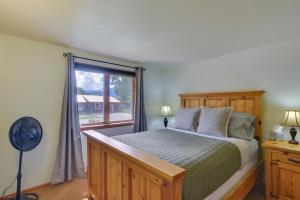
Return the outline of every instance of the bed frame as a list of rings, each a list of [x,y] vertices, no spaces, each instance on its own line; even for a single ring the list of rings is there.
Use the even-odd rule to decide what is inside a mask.
[[[172,164],[149,155],[114,139],[106,136],[95,131],[83,131],[88,139],[88,178],[89,198],[97,200],[182,200],[182,181],[186,172],[184,169]],[[203,106],[212,107],[217,107],[232,106],[234,111],[252,113],[257,117],[256,132],[256,138],[258,139],[259,149],[258,163],[262,160],[261,145],[261,137],[262,129],[261,125],[262,113],[262,96],[265,91],[247,91],[245,92],[230,92],[208,93],[199,93],[179,94],[181,101],[181,106],[186,108]],[[257,180],[257,166],[255,166],[245,175],[241,179],[222,199],[244,199],[247,194],[255,184]]]

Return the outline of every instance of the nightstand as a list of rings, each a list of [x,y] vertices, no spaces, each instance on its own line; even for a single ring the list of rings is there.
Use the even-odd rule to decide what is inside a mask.
[[[266,150],[266,158],[265,162],[266,176],[266,200],[275,199],[296,200],[300,200],[300,145],[294,145],[290,144],[286,141],[272,141],[268,140],[263,143],[262,147]]]

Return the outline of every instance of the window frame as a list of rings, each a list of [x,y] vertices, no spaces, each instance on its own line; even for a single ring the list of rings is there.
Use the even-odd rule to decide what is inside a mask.
[[[78,71],[82,71],[95,73],[99,73],[103,74],[103,122],[96,123],[80,124],[80,131],[99,129],[118,127],[125,126],[129,126],[134,124],[134,116],[136,101],[136,77],[134,72],[129,72],[116,69],[112,69],[94,65],[75,62],[75,70]],[[110,94],[109,95],[110,85],[110,77],[111,75],[115,75],[131,77],[133,82],[132,85],[132,119],[128,120],[124,120],[110,121],[110,104],[109,100]],[[79,65],[80,67],[77,66]]]

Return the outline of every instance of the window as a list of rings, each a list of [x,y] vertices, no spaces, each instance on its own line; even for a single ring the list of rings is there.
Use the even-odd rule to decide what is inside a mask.
[[[128,125],[133,123],[133,119],[135,80],[134,74],[130,72],[125,72],[117,70],[112,70],[105,68],[84,64],[80,64],[76,63],[77,102],[78,102],[78,106],[80,123],[82,129],[89,129],[115,126]]]
[[[99,109],[96,109],[96,104],[104,103],[103,102],[103,79],[104,75],[100,73],[96,73],[76,70],[77,95],[78,106],[79,114],[79,120],[81,125],[94,125],[105,122],[104,121],[104,117],[103,108],[101,110],[99,105]],[[85,109],[80,109],[80,107],[82,107]]]
[[[132,120],[133,112],[133,79],[132,77],[128,77],[116,75],[111,75],[110,78],[110,85],[111,91],[114,95],[110,97],[110,120],[113,121],[121,121]]]
[[[95,109],[98,110],[102,108],[101,103],[95,103]]]
[[[84,109],[84,103],[80,102],[78,102],[78,109],[79,111],[83,111]]]

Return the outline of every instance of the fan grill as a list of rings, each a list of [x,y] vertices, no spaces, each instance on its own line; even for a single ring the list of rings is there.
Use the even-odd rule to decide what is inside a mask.
[[[31,117],[23,117],[14,122],[10,129],[9,134],[10,143],[11,143],[13,147],[21,151],[29,151],[33,149],[40,143],[42,136],[42,128],[39,122],[35,119]]]

